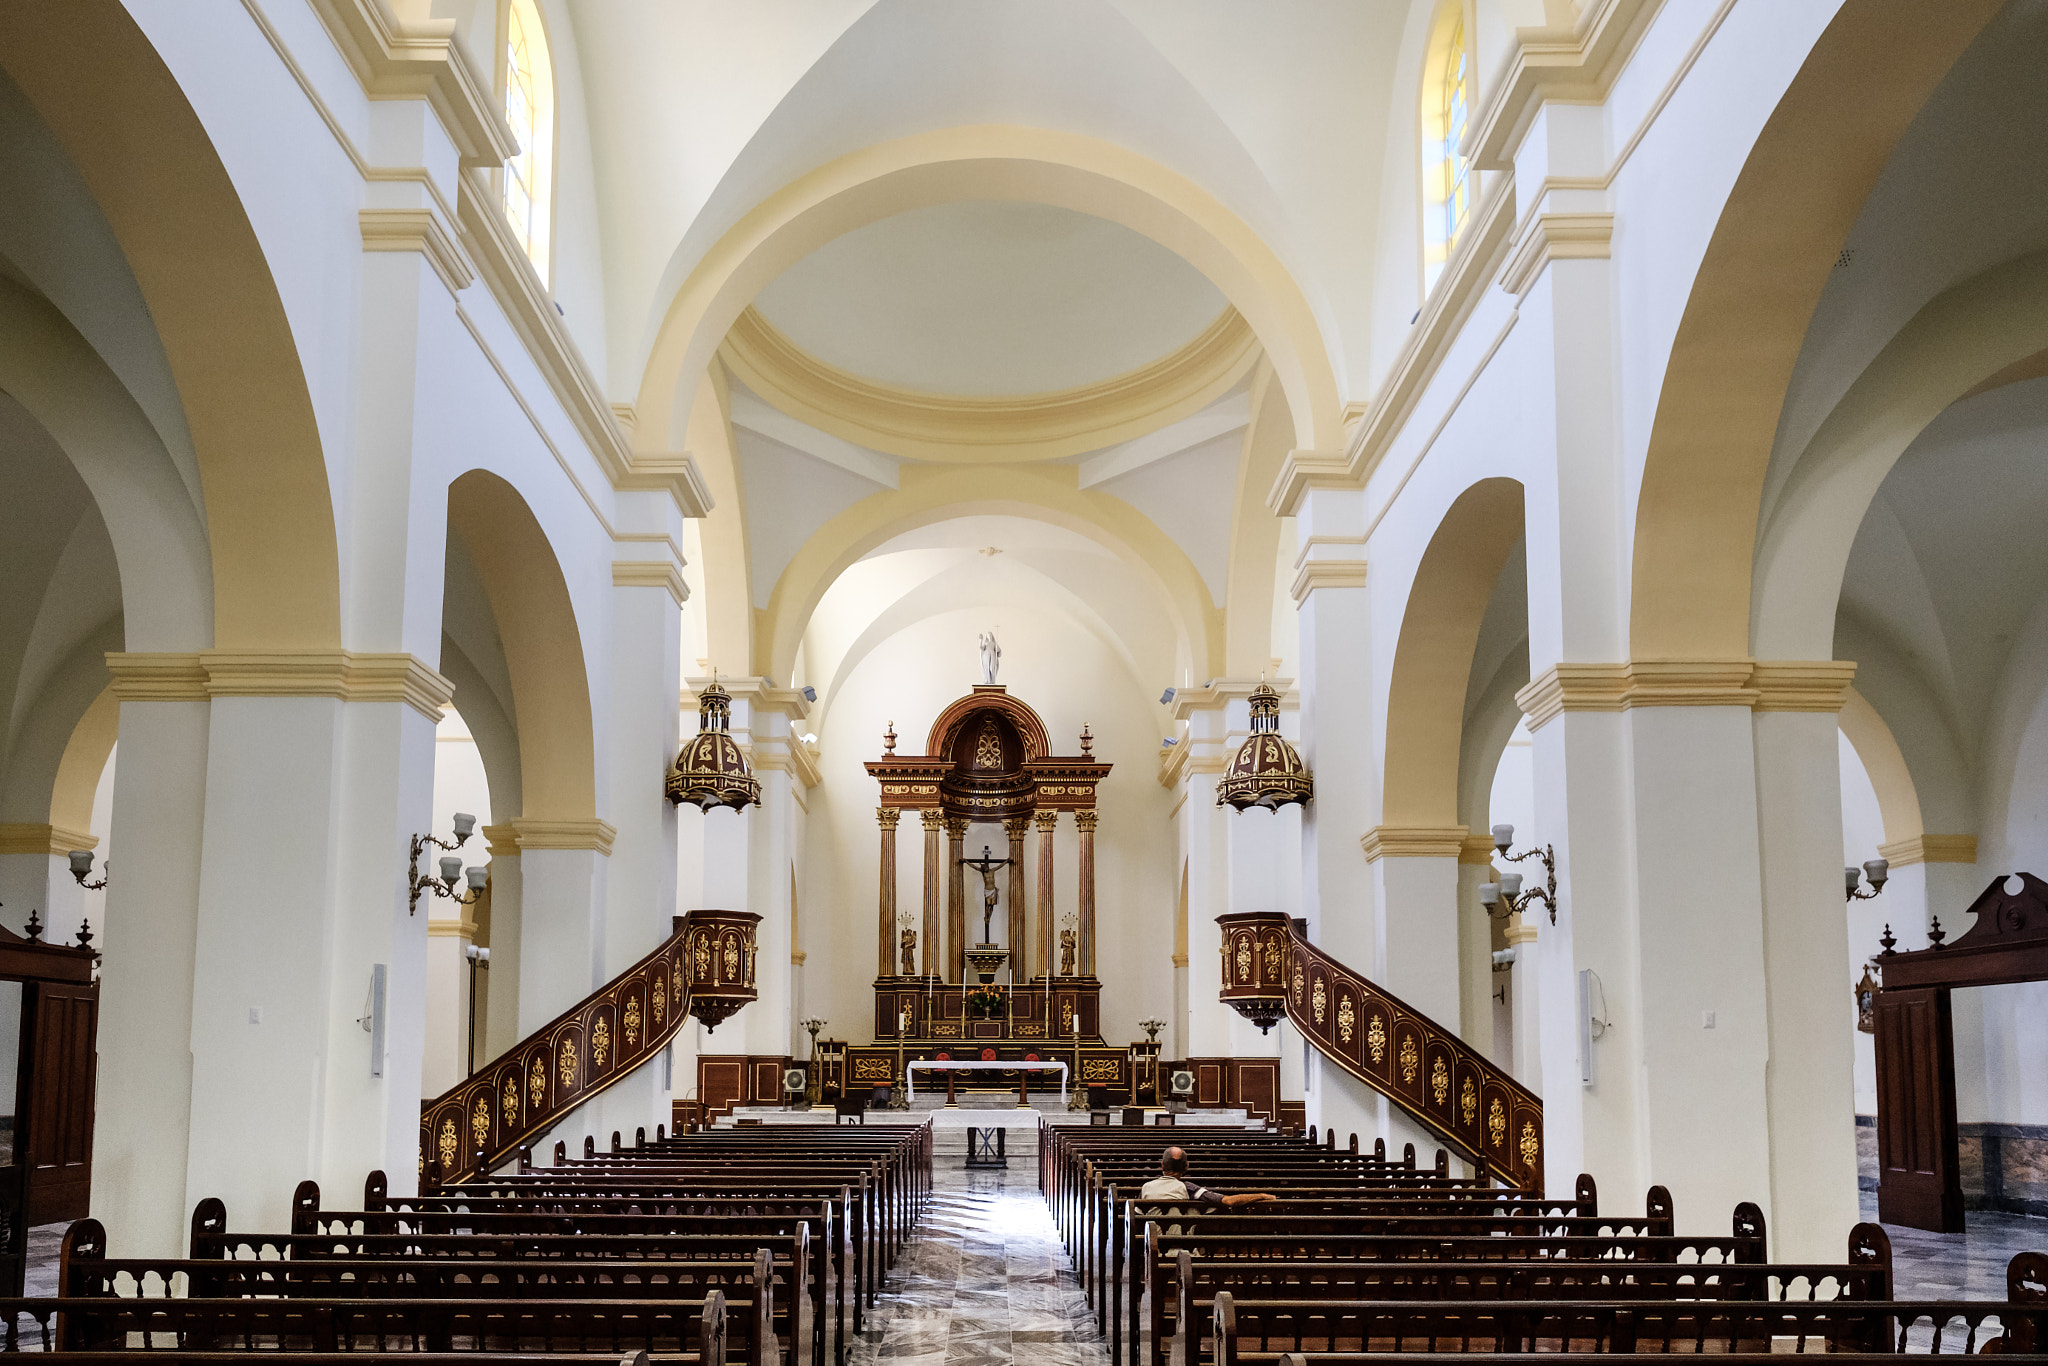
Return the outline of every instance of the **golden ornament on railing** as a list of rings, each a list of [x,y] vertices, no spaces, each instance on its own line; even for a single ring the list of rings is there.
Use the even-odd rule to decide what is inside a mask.
[[[693,923],[701,926],[692,945],[688,1013],[710,1030],[757,997],[755,977],[756,947],[755,934],[761,918],[757,913],[704,909],[690,911]]]
[[[1250,696],[1250,735],[1241,743],[1217,786],[1217,805],[1229,805],[1240,811],[1254,807],[1275,811],[1286,804],[1306,804],[1313,798],[1313,777],[1292,745],[1279,732],[1279,694],[1263,680]]]
[[[665,792],[672,804],[691,804],[707,812],[717,806],[739,810],[760,801],[760,783],[752,773],[743,752],[730,733],[730,695],[714,680],[700,695],[700,732],[683,747],[666,777]]]

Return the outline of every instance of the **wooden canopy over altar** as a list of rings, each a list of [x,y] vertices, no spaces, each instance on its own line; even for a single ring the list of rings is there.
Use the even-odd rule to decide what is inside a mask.
[[[1052,756],[1043,718],[1001,684],[982,684],[948,706],[931,725],[924,755],[898,755],[893,727],[885,737],[885,753],[865,766],[878,783],[881,854],[878,907],[876,1039],[1040,1039],[1099,1036],[1094,867],[1097,786],[1113,766],[1091,756],[1092,738],[1083,730],[1079,755]],[[965,844],[971,822],[1000,823],[1007,840],[1007,863],[999,893],[1009,957],[1009,1000],[999,1018],[972,1019],[963,999],[971,975],[964,956],[979,938],[970,934],[970,909]],[[915,930],[898,926],[896,834],[905,810],[918,811],[924,833],[921,917]],[[1079,890],[1072,929],[1062,934],[1055,890],[1055,837],[1062,812],[1072,812],[1079,839]],[[1026,875],[1026,835],[1035,825],[1035,898]]]

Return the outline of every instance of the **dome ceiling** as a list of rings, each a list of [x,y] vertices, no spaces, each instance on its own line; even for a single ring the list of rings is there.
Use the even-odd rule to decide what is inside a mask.
[[[1030,203],[961,202],[921,208],[854,230],[812,253],[767,286],[754,302],[758,312],[791,343],[828,365],[886,386],[954,397],[1002,397],[1077,389],[1146,366],[1186,346],[1215,324],[1227,301],[1209,281],[1174,253],[1119,225],[1064,209]]]

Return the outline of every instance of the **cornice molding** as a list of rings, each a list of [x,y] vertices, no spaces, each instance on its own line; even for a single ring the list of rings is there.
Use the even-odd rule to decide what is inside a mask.
[[[507,823],[486,825],[478,827],[485,839],[487,851],[492,858],[517,857],[519,853],[518,833],[514,825]]]
[[[538,850],[591,850],[609,858],[617,835],[616,827],[601,819],[544,820],[515,817],[509,822],[516,834],[518,846],[522,853]]]
[[[105,656],[116,698],[121,701],[201,701],[217,697],[330,697],[352,702],[403,702],[438,723],[455,692],[452,682],[410,654],[337,651],[109,653]]]
[[[736,676],[720,675],[716,680],[734,699],[745,699],[753,710],[781,712],[794,722],[807,716],[811,705],[804,697],[800,689],[776,687],[771,680],[761,676]],[[686,678],[681,701],[685,709],[695,711],[699,704],[699,695],[713,680],[707,677]]]
[[[1368,584],[1368,563],[1364,558],[1348,559],[1309,559],[1301,563],[1290,586],[1290,594],[1298,607],[1316,590],[1324,588],[1363,588]]]
[[[656,560],[630,560],[614,561],[612,565],[612,580],[615,587],[642,587],[666,589],[679,609],[686,604],[689,594],[681,569],[672,559]]]
[[[523,249],[518,245],[489,185],[476,172],[465,172],[460,182],[457,208],[461,241],[515,333],[614,489],[668,492],[686,518],[707,516],[712,502],[689,457],[671,453],[635,454],[617,417]]]
[[[1839,712],[1857,666],[1848,661],[1642,660],[1620,663],[1561,663],[1550,666],[1516,693],[1516,700],[1534,731],[1563,711],[1621,711],[1636,707],[1740,706],[1762,711]]]
[[[367,94],[372,100],[426,99],[441,120],[465,167],[500,166],[518,153],[518,143],[491,94],[492,82],[476,69],[456,39],[453,19],[409,24],[395,23],[378,0],[309,0],[314,11]]]
[[[746,388],[787,414],[856,445],[902,457],[960,463],[1054,459],[1095,450],[1144,434],[1200,410],[1229,390],[1250,368],[1260,354],[1256,336],[1235,309],[1226,308],[1211,325],[1184,347],[1147,365],[1094,384],[1054,392],[1013,396],[959,397],[923,392],[880,383],[835,367],[805,352],[750,306],[734,324],[717,353]]]
[[[1519,297],[1525,295],[1551,261],[1567,259],[1606,259],[1610,256],[1614,214],[1610,212],[1583,212],[1575,213],[1538,213],[1522,226],[1508,254],[1500,276],[1501,287]]]
[[[1262,685],[1271,687],[1279,694],[1281,710],[1298,708],[1300,703],[1299,689],[1293,679],[1216,678],[1202,687],[1176,688],[1171,706],[1175,720],[1188,720],[1195,712],[1221,709],[1231,702],[1248,700],[1251,694]]]
[[[38,855],[61,856],[75,849],[92,850],[98,846],[99,838],[89,833],[50,824],[0,823],[0,855]]]
[[[1436,827],[1407,827],[1382,825],[1371,828],[1362,835],[1360,842],[1368,863],[1384,858],[1405,857],[1434,857],[1460,860],[1470,831],[1464,826]]]
[[[365,251],[379,252],[417,252],[424,256],[452,295],[469,286],[475,279],[475,269],[453,235],[432,210],[419,208],[402,209],[360,209],[359,224]]]
[[[1384,381],[1350,431],[1343,456],[1294,451],[1287,457],[1266,500],[1269,509],[1282,516],[1296,515],[1303,496],[1313,487],[1362,487],[1401,431],[1492,280],[1515,223],[1515,193],[1511,177],[1502,177],[1492,192],[1477,207]]]
[[[1187,771],[1192,744],[1183,736],[1171,745],[1162,745],[1159,757],[1158,780],[1161,786],[1170,790],[1179,786],[1183,773]]]
[[[1879,845],[1878,852],[1895,868],[1921,863],[1975,864],[1978,858],[1978,839],[1976,835],[1923,833],[1903,840]]]
[[[1527,27],[1516,29],[1514,47],[1500,76],[1484,85],[1488,93],[1466,135],[1464,148],[1477,170],[1511,171],[1512,153],[1546,101],[1602,102],[1650,21],[1661,8],[1664,0],[1580,0],[1580,13],[1571,28]]]
[[[464,918],[430,918],[427,924],[427,933],[430,938],[441,937],[452,937],[467,942],[473,940],[479,928],[477,921]]]

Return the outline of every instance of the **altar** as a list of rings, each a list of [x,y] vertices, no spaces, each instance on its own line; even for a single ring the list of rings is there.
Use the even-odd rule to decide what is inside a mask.
[[[1007,1073],[1046,1071],[1057,1069],[1060,1074],[1061,1098],[1064,1102],[1068,1097],[1068,1068],[1066,1063],[1054,1061],[1025,1062],[938,1060],[921,1060],[908,1063],[906,1069],[907,1100],[916,1100],[915,1074],[918,1070],[947,1072],[949,1095],[952,1089],[951,1074],[960,1071],[1002,1071]],[[1020,1098],[1020,1108],[1025,1108]]]

